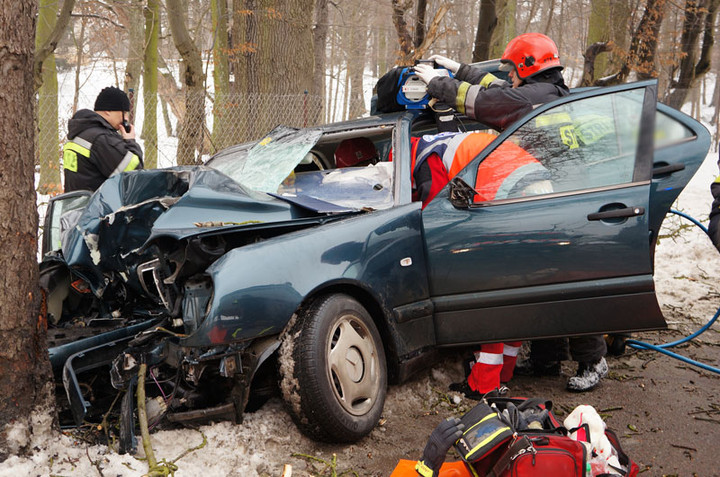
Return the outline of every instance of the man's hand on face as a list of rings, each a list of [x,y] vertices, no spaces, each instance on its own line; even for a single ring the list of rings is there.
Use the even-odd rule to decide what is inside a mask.
[[[136,134],[135,129],[133,124],[128,123],[129,125],[129,132],[127,131],[126,130],[123,124],[121,124],[119,130],[123,138],[123,139],[128,140],[132,139],[133,141],[136,137]]]

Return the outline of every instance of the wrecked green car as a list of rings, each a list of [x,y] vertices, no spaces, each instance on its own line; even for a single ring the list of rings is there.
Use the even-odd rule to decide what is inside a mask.
[[[659,228],[670,207],[707,155],[711,139],[706,129],[692,118],[656,102],[656,82],[649,81],[580,91],[537,108],[495,138],[424,207],[412,200],[412,139],[438,132],[431,113],[417,109],[306,129],[278,128],[261,140],[223,150],[202,166],[136,171],[112,176],[95,194],[71,193],[55,198],[48,208],[41,276],[48,293],[49,346],[52,363],[65,396],[62,417],[67,422],[99,421],[120,393],[124,396],[117,405],[122,450],[134,449],[134,392],[141,363],[150,371],[144,376],[150,423],[227,419],[239,421],[271,396],[279,394],[300,430],[316,440],[353,442],[370,433],[381,417],[388,383],[398,383],[431,364],[441,348],[558,336],[657,329],[666,326],[654,293],[653,250]],[[547,168],[553,189],[542,193],[477,200],[474,187],[481,164],[505,143],[521,145],[532,139],[537,125],[560,113],[580,123],[588,114],[601,119],[602,131],[585,131],[585,145],[564,156],[547,156],[539,146],[532,152]],[[365,157],[371,145],[375,156],[366,166],[338,154],[347,149],[357,158]],[[485,130],[484,125],[456,116],[461,131]]]

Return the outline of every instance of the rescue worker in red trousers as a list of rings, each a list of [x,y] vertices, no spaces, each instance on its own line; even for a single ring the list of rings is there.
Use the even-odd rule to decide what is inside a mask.
[[[548,172],[533,156],[514,144],[507,142],[501,145],[479,165],[475,188],[478,193],[477,199],[483,201],[536,194],[552,192]],[[444,133],[420,138],[414,146],[413,165],[414,176],[427,163],[433,179],[420,185],[415,192],[415,200],[423,200],[423,208],[437,193],[450,180],[497,136],[491,134],[476,131],[463,133]],[[501,387],[501,383],[508,383],[512,377],[518,352],[522,342],[515,342],[483,344],[474,355],[475,361],[466,382],[451,384],[451,390],[461,392],[470,399],[481,399],[484,394]]]
[[[80,190],[95,191],[107,178],[119,173],[143,168],[143,153],[140,145],[135,142],[135,127],[127,122],[127,114],[130,109],[130,100],[123,90],[115,87],[106,87],[97,96],[93,111],[86,109],[78,110],[68,123],[68,140],[63,149],[64,186],[65,192]]]
[[[453,72],[453,78],[443,75],[427,64],[415,65],[415,72],[428,86],[428,94],[446,104],[454,105],[457,111],[501,131],[531,111],[534,107],[570,94],[561,73],[562,68],[557,47],[549,37],[539,33],[529,33],[518,36],[509,42],[502,56],[500,70],[508,72],[510,83],[477,68],[437,55],[430,57],[438,64]],[[606,353],[606,344],[601,334],[570,338],[569,343],[571,357],[578,362],[577,374],[568,380],[567,388],[572,391],[587,391],[593,389],[609,371],[604,357]],[[518,374],[547,375],[560,375],[560,362],[567,354],[568,339],[564,338],[533,341],[529,361],[518,366]],[[471,376],[481,373],[476,361],[466,383],[454,383],[451,388],[462,390],[467,397],[481,398],[482,392],[472,388],[478,381]],[[483,345],[479,353],[488,352],[486,360],[501,368],[499,356],[499,345]],[[418,170],[415,178],[418,188],[429,188],[422,183],[433,179],[428,167],[425,171]],[[562,131],[558,129],[558,144],[569,146],[561,137]]]

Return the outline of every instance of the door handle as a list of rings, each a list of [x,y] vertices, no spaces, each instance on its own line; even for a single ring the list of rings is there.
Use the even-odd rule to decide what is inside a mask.
[[[623,218],[638,216],[642,215],[646,212],[644,207],[635,206],[637,207],[629,207],[588,214],[587,219],[589,221],[610,219]]]
[[[674,164],[670,164],[659,166],[653,168],[653,177],[667,174],[671,174],[685,169],[685,164],[681,163]]]

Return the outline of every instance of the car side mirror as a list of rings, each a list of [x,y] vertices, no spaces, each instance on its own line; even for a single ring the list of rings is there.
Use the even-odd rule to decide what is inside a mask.
[[[473,187],[472,187],[459,177],[454,177],[450,183],[450,202],[455,208],[462,209],[472,208],[473,204],[473,197],[478,194]]]
[[[42,255],[54,250],[60,249],[62,244],[62,235],[61,217],[65,214],[74,210],[79,210],[85,207],[88,202],[92,192],[83,190],[79,191],[73,191],[59,195],[50,199],[44,219],[42,246]]]

